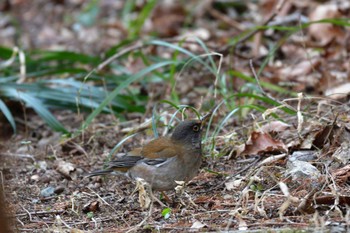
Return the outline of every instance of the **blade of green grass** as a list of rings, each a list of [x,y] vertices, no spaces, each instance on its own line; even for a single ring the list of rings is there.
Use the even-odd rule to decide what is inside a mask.
[[[53,129],[58,132],[61,132],[67,134],[69,133],[64,127],[50,112],[43,104],[40,100],[26,93],[19,90],[17,90],[13,88],[5,88],[7,89],[2,89],[3,94],[7,96],[8,98],[19,99],[23,101],[29,107],[33,108],[36,113]]]
[[[16,126],[15,121],[13,117],[13,116],[10,111],[2,100],[1,98],[0,100],[0,110],[4,115],[9,122],[12,128],[14,133],[16,133]]]

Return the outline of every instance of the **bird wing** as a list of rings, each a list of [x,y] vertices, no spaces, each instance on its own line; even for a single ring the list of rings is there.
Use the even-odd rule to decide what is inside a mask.
[[[121,172],[125,173],[131,168],[140,162],[153,166],[158,166],[165,162],[170,158],[177,156],[181,151],[181,147],[175,144],[168,138],[159,138],[150,142],[141,148],[137,148],[133,150],[128,152],[126,155],[116,159],[109,162],[108,167],[104,170],[95,171],[89,174],[90,176],[99,175],[109,173],[114,171]]]
[[[139,161],[144,159],[144,157],[140,156],[138,156],[135,154],[130,155],[130,157],[128,154],[115,160],[110,161],[107,168],[102,170],[97,170],[90,173],[86,176],[89,177],[101,175],[105,175],[107,174],[116,172],[117,173],[125,173]]]
[[[156,160],[163,159],[171,158],[178,155],[181,148],[180,148],[169,139],[170,138],[159,138],[154,140],[150,142],[142,148],[141,155],[142,156],[146,159],[150,160],[154,159]]]
[[[128,155],[121,157],[115,160],[110,161],[107,170],[111,169],[112,170],[116,169],[119,170],[125,171],[132,167],[139,161],[143,159],[143,157],[141,156],[126,156]]]

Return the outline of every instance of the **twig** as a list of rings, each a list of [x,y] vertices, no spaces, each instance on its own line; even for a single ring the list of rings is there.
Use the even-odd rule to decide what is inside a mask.
[[[20,217],[28,215],[32,216],[33,215],[40,215],[55,214],[61,214],[65,212],[64,210],[57,210],[55,211],[44,211],[32,212],[26,211],[26,213],[20,213],[15,215],[15,217]]]
[[[89,187],[87,188],[92,192],[104,203],[108,206],[112,208],[114,211],[114,208],[106,201],[97,193]]]
[[[30,222],[33,222],[32,215],[31,214],[23,205],[19,204],[24,211],[28,214]]]
[[[56,221],[59,223],[57,224],[61,223],[69,229],[73,228],[67,224],[58,214],[56,217]]]
[[[262,165],[269,164],[276,161],[281,159],[287,156],[287,154],[285,153],[277,155],[273,155],[265,159],[259,163],[257,167],[264,166]]]
[[[308,208],[309,208],[311,204],[311,200],[310,199],[318,190],[318,188],[314,188],[311,192],[308,193],[298,206],[296,210],[294,212],[304,213],[307,209]]]

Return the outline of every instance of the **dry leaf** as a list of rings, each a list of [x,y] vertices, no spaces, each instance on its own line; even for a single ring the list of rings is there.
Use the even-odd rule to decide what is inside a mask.
[[[330,88],[325,91],[325,96],[329,97],[333,99],[340,99],[346,97],[350,92],[350,83],[344,83],[344,84],[334,87]]]
[[[206,225],[197,220],[192,224],[191,229],[200,229],[206,227]]]
[[[186,13],[184,5],[180,4],[175,1],[160,1],[158,5],[154,8],[153,13],[151,19],[153,24],[152,27],[153,31],[157,32],[158,36],[163,37],[169,37],[178,35],[180,30],[182,26],[185,21]]]
[[[237,150],[237,155],[251,155],[267,153],[276,152],[287,152],[287,148],[284,143],[276,140],[272,138],[269,134],[257,132],[253,132],[248,140],[244,146],[244,149],[240,154]]]
[[[242,183],[242,179],[233,180],[233,179],[227,182],[225,182],[225,186],[228,191],[231,191],[238,188],[241,184]]]
[[[332,157],[336,159],[335,160],[339,161],[343,164],[345,165],[349,163],[350,159],[350,146],[348,141],[343,141],[340,146],[333,154]]]
[[[292,125],[290,125],[280,121],[273,121],[271,122],[270,122],[261,127],[261,131],[265,133],[276,132],[281,132],[285,130],[289,127]]]
[[[77,177],[77,175],[73,172],[76,170],[75,165],[69,162],[64,161],[60,159],[61,160],[57,160],[56,165],[56,170],[66,178],[71,180],[75,180]]]
[[[149,185],[146,181],[141,178],[136,178],[136,189],[138,190],[139,194],[139,202],[142,209],[148,209],[151,203],[151,199],[150,195],[146,190],[147,186],[149,186]]]
[[[309,34],[323,45],[325,45],[335,39],[339,42],[343,41],[346,37],[344,31],[338,26],[328,23],[320,23],[316,24],[311,24],[309,27]],[[326,4],[320,5],[314,9],[311,13],[309,17],[311,21],[316,21],[324,19],[334,18],[338,18],[342,17],[341,11],[338,8],[337,3]]]

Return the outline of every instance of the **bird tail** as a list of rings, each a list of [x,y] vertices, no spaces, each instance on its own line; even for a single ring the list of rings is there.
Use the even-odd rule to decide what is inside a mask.
[[[105,169],[107,170],[99,170],[93,171],[89,173],[85,176],[87,178],[97,176],[105,175],[116,174],[117,172],[113,170],[109,169]]]

